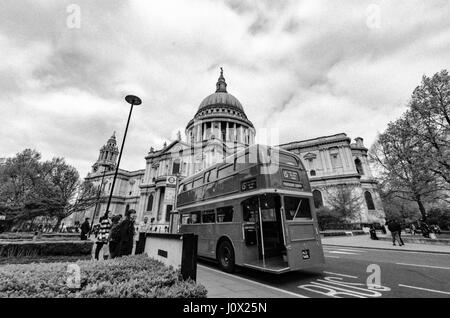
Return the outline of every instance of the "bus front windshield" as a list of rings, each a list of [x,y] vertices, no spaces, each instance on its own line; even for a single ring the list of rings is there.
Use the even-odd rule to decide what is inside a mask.
[[[302,219],[303,218],[311,219],[311,213],[310,206],[308,198],[304,198],[288,196],[284,196],[284,205],[286,220]]]

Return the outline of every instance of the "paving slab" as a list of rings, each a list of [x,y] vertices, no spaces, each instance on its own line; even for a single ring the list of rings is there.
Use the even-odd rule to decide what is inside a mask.
[[[238,276],[222,272],[203,265],[197,265],[197,282],[205,287],[208,291],[207,298],[304,298],[305,296],[287,291],[285,291],[263,284],[242,278]]]
[[[450,245],[435,245],[427,244],[411,243],[407,243],[403,246],[393,246],[392,242],[387,240],[373,240],[367,235],[362,236],[340,237],[325,237],[321,239],[323,245],[337,246],[352,247],[369,248],[387,250],[407,251],[412,252],[420,252],[433,253],[450,254]]]

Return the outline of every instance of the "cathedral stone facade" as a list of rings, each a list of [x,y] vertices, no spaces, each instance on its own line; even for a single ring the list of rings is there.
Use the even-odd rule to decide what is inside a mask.
[[[239,100],[227,91],[227,85],[221,69],[215,92],[202,100],[196,113],[186,126],[184,142],[179,132],[178,139],[156,150],[152,147],[145,158],[146,164],[145,169],[131,172],[119,168],[110,208],[111,214],[124,214],[127,209],[136,209],[140,221],[145,215],[152,222],[154,231],[163,232],[168,230],[170,214],[175,204],[175,191],[178,180],[202,170],[247,146],[254,144],[256,131],[252,123],[247,117]],[[327,202],[341,186],[351,187],[353,195],[360,199],[359,215],[354,221],[363,223],[382,222],[384,215],[374,179],[371,174],[367,159],[367,148],[364,147],[362,138],[357,138],[354,143],[344,134],[335,135],[288,143],[278,146],[298,155],[309,172],[316,207],[327,206]],[[100,150],[99,158],[86,178],[101,188],[101,203],[85,212],[83,216],[98,219],[105,211],[114,173],[118,151],[115,133]]]

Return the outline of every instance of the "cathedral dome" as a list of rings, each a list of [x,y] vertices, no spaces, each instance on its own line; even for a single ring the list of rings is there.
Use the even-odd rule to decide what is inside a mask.
[[[232,120],[244,121],[249,126],[253,127],[253,124],[248,120],[241,102],[233,95],[227,92],[227,84],[223,75],[223,69],[221,68],[220,76],[216,84],[216,91],[203,99],[199,106],[194,118],[198,120],[204,120],[212,118],[220,118],[224,119],[228,118]],[[192,124],[192,120],[188,123],[188,127]]]
[[[205,108],[207,108],[211,106],[227,106],[236,108],[241,111],[243,112],[244,111],[242,105],[238,99],[234,96],[226,92],[216,92],[206,97],[201,103],[198,109],[198,111],[200,111]]]
[[[198,143],[213,139],[218,139],[225,143],[230,147],[236,149],[236,144],[243,146],[253,144],[256,131],[251,121],[247,118],[242,105],[238,99],[227,91],[227,84],[223,75],[223,69],[221,68],[220,76],[216,84],[216,91],[205,98],[201,102],[195,115],[188,123],[186,127],[186,134],[187,140],[194,143]]]

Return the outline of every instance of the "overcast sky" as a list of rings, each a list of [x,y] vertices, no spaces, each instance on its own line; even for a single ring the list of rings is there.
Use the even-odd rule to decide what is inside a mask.
[[[268,128],[279,129],[280,143],[345,132],[352,138],[362,136],[369,148],[377,133],[404,111],[412,91],[419,83],[423,74],[431,75],[448,67],[450,55],[450,4],[449,0],[331,1],[312,1],[234,0],[227,1],[187,0],[183,1],[107,0],[66,1],[60,0],[0,0],[0,157],[10,157],[28,147],[40,151],[45,159],[62,155],[85,176],[98,156],[98,151],[115,130],[121,142],[129,108],[123,99],[126,94],[138,94],[144,102],[133,114],[121,167],[128,170],[143,169],[145,165],[144,157],[152,146],[158,149],[167,141],[173,140],[178,130],[184,131],[186,124],[194,115],[203,98],[214,92],[220,65],[224,68],[228,91],[239,99],[258,132]]]

